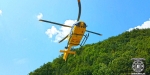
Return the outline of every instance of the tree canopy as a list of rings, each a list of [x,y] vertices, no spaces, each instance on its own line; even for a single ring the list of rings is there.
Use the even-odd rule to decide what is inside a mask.
[[[146,59],[144,63],[145,63],[146,69],[145,67],[144,73],[146,73],[146,75],[149,75],[150,73],[150,29],[135,29],[131,31],[127,31],[117,36],[113,36],[105,40],[97,42],[98,43],[88,44],[87,44],[79,48],[73,49],[77,52],[76,56],[72,55],[69,55],[67,61],[65,62],[62,57],[63,57],[63,54],[58,57],[51,62],[44,64],[38,68],[28,74],[31,75],[127,75],[133,73],[132,66],[133,61],[130,59],[135,58],[144,58]]]

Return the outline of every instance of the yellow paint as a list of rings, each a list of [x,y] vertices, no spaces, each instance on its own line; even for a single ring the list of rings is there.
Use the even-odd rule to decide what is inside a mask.
[[[76,54],[76,52],[74,51],[70,51],[71,47],[70,45],[68,48],[69,49],[63,50],[61,50],[59,51],[64,53],[63,60],[64,58],[65,62],[68,56],[68,54]]]
[[[74,51],[70,51],[70,50],[72,46],[76,46],[80,44],[80,40],[81,41],[86,29],[87,28],[83,26],[86,26],[84,25],[85,23],[84,22],[80,22],[80,25],[78,26],[75,25],[72,30],[72,35],[69,35],[69,39],[71,39],[67,41],[69,41],[68,47],[69,48],[65,50],[61,50],[59,51],[64,53],[63,60],[64,58],[65,62],[68,56],[68,54],[73,54],[77,53]]]
[[[80,0],[77,1],[80,2]]]

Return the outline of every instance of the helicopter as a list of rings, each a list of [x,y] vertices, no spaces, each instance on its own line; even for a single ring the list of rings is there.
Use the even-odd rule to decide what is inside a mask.
[[[69,34],[61,40],[58,42],[60,43],[66,39],[67,38],[68,38],[68,42],[66,48],[65,46],[65,50],[60,50],[60,52],[64,53],[63,60],[64,58],[65,62],[68,56],[68,54],[76,54],[76,52],[75,51],[71,51],[71,49],[73,46],[77,46],[80,45],[80,46],[84,45],[89,36],[89,33],[97,34],[98,35],[102,36],[102,34],[87,30],[86,29],[87,26],[85,22],[81,21],[79,21],[81,14],[81,4],[80,0],[76,0],[78,1],[78,6],[79,10],[77,20],[78,21],[71,26],[58,23],[54,22],[41,19],[38,21],[40,21],[53,24],[66,27],[71,28],[71,30]],[[84,32],[89,32],[88,34],[84,35],[86,33]],[[82,39],[82,43],[81,41]]]

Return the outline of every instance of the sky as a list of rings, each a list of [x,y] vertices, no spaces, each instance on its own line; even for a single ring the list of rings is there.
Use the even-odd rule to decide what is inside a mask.
[[[0,75],[26,75],[30,72],[33,71],[38,68],[45,63],[50,62],[51,62],[60,55],[59,50],[63,50],[66,45],[67,45],[67,40],[63,41],[62,43],[58,43],[59,39],[60,40],[67,35],[70,31],[70,29],[52,24],[45,23],[43,22],[39,22],[38,19],[43,19],[60,23],[69,25],[71,26],[74,22],[75,24],[78,14],[78,7],[77,0],[40,0],[36,1],[32,0],[0,0]],[[135,28],[139,28],[141,29],[146,28],[150,28],[150,10],[149,12],[150,4],[150,0],[93,0],[81,0],[81,5],[82,7],[81,12],[81,16],[80,21],[84,21],[87,25],[87,30],[97,32],[102,34],[102,36],[94,35],[96,34],[90,34],[90,35],[86,43],[86,44],[90,44],[105,40],[106,39],[112,36],[115,36],[122,33],[126,31],[130,31]]]

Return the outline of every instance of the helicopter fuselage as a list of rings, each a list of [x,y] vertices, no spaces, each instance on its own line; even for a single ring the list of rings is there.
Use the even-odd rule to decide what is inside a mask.
[[[75,46],[79,45],[81,40],[82,40],[82,38],[86,30],[86,24],[83,22],[78,22],[73,25],[68,38],[69,38],[68,43],[68,45]]]
[[[68,38],[68,42],[66,48],[65,46],[65,50],[61,50],[59,51],[64,53],[63,59],[66,61],[68,54],[76,54],[75,51],[71,51],[72,46],[76,46],[80,45],[81,46],[84,45],[89,35],[90,32],[91,33],[96,34],[101,36],[102,34],[97,33],[92,31],[86,30],[86,26],[87,27],[85,23],[81,21],[78,20],[80,20],[81,10],[81,4],[80,0],[77,0],[78,2],[79,11],[77,19],[77,21],[74,25],[73,23],[73,26],[70,26],[58,23],[50,21],[40,19],[39,21],[45,22],[57,25],[71,28],[70,34],[66,35],[63,39],[59,41],[59,43],[66,39],[67,38]],[[84,35],[84,33],[86,32],[84,31],[89,32],[88,34]],[[81,39],[82,40],[81,44],[80,43]],[[82,37],[84,36],[84,38]],[[83,38],[83,41],[82,39]]]
[[[65,62],[68,56],[68,54],[76,54],[76,52],[75,51],[71,51],[72,46],[78,46],[79,45],[81,40],[82,40],[82,36],[83,37],[86,30],[86,24],[83,22],[79,22],[75,23],[72,27],[69,35],[68,38],[68,40],[69,38],[67,46],[65,50],[61,50],[59,51],[64,53],[63,60],[64,58]]]

